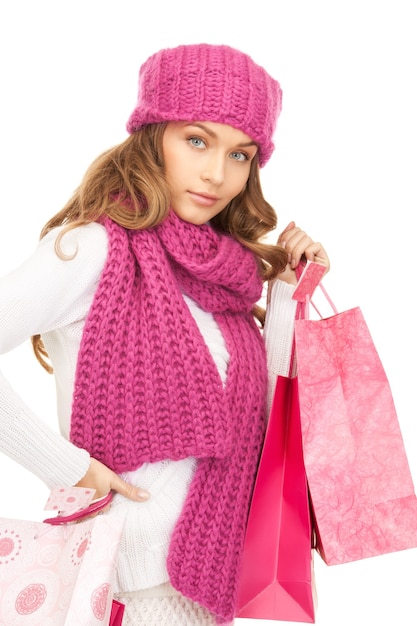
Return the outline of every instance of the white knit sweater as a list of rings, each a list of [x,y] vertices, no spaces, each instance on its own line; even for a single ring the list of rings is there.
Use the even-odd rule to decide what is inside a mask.
[[[41,334],[54,368],[57,394],[57,405],[59,432],[49,426],[27,406],[0,373],[0,450],[35,474],[50,487],[73,485],[85,475],[89,465],[89,454],[69,443],[71,406],[77,358],[86,316],[90,307],[107,254],[107,233],[101,225],[94,223],[70,231],[61,241],[64,254],[75,255],[72,260],[61,260],[54,250],[56,231],[49,233],[39,244],[35,252],[10,274],[0,279],[0,353],[4,353],[27,341],[32,335]],[[119,560],[116,591],[130,591],[151,587],[167,581],[166,560],[170,536],[181,508],[194,472],[196,461],[190,458],[180,461],[163,461],[159,463],[143,465],[140,469],[122,475],[129,482],[150,491],[151,497],[147,502],[137,503],[116,495],[109,514],[122,514],[126,520]],[[223,338],[212,316],[203,311],[187,297],[187,303],[213,356],[223,382],[226,378],[228,355]],[[292,287],[277,280],[274,286],[274,299],[280,299],[280,307],[274,307],[281,319],[293,319]],[[274,323],[275,314],[270,313],[270,324]]]

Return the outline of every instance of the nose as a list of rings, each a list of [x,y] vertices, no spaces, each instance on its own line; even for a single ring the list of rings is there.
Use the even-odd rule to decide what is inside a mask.
[[[223,155],[219,153],[212,153],[208,154],[201,172],[201,179],[206,182],[209,182],[217,186],[221,184],[224,180],[225,174],[225,159]]]

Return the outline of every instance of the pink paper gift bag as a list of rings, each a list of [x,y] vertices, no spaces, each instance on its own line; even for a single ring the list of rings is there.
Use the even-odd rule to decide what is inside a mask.
[[[417,500],[389,383],[363,315],[359,307],[338,313],[323,287],[323,291],[336,314],[324,319],[298,319],[295,323],[295,334],[304,460],[313,509],[317,536],[317,549],[326,563],[330,565],[347,562],[410,548],[417,547]]]
[[[311,623],[315,622],[315,591],[312,567],[311,524],[308,493],[301,444],[301,433],[297,384],[297,379],[278,376],[269,420],[252,499],[247,526],[240,579],[237,617]]]
[[[78,523],[54,526],[40,522],[0,518],[0,626],[106,626],[112,623],[110,619],[112,608],[112,588],[118,551],[123,524],[105,515],[100,515]],[[116,624],[121,624],[122,607],[115,607],[112,614]],[[116,608],[120,611],[117,619]]]
[[[117,600],[113,600],[112,604],[110,617],[109,626],[122,626],[123,618],[125,607],[126,606]]]

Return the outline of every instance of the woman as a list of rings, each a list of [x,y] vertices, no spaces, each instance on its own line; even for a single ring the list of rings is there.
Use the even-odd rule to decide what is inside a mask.
[[[140,68],[138,102],[126,125],[130,137],[95,160],[68,204],[45,225],[37,251],[0,284],[0,351],[7,351],[32,335],[36,357],[56,376],[60,435],[54,432],[29,410],[2,378],[0,384],[0,449],[43,479],[49,487],[72,485],[95,488],[97,497],[116,492],[108,515],[123,513],[126,519],[117,572],[116,595],[126,606],[124,625],[232,623],[236,609],[236,590],[247,514],[265,427],[267,371],[261,331],[264,313],[259,304],[264,283],[278,278],[284,308],[289,300],[301,256],[330,265],[324,248],[291,222],[279,237],[279,245],[265,244],[264,237],[276,227],[276,213],[262,195],[259,172],[274,151],[273,135],[281,107],[281,89],[277,81],[247,55],[227,46],[197,44],[162,50],[151,56]]]

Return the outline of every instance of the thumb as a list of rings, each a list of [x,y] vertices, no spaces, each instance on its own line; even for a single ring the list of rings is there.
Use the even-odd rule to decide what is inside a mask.
[[[111,489],[122,495],[127,498],[136,501],[143,501],[148,500],[150,496],[149,492],[141,488],[136,487],[128,483],[114,473],[113,477],[111,481]]]

